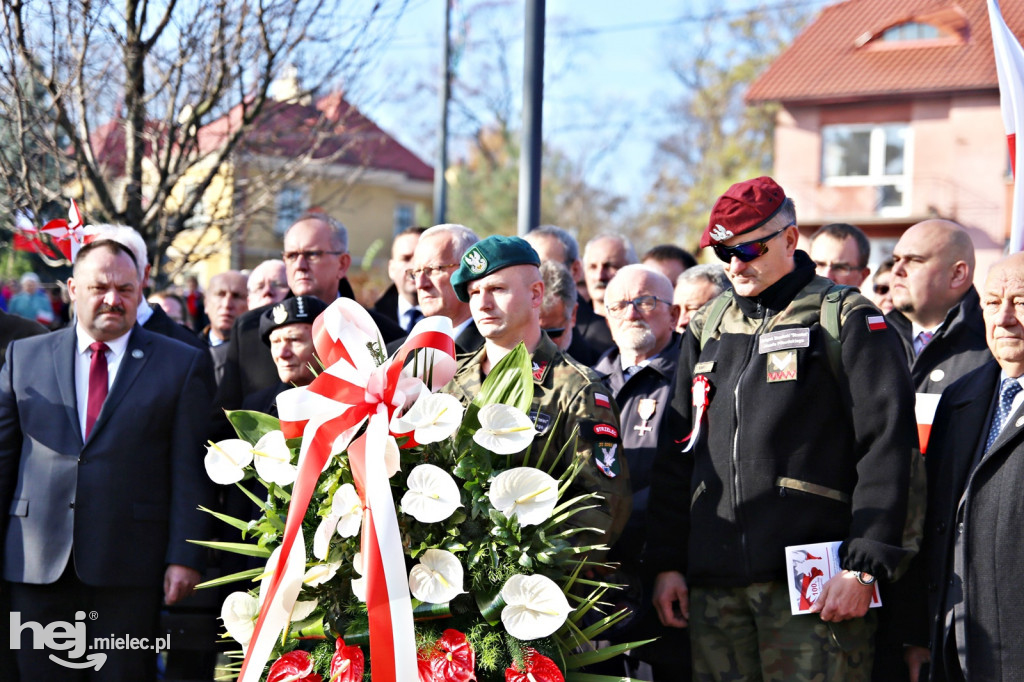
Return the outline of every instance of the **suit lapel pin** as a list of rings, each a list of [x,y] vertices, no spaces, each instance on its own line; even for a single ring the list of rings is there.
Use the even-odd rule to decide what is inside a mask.
[[[136,349],[131,352],[132,357],[136,359],[140,359],[144,357],[144,352],[140,349]]]

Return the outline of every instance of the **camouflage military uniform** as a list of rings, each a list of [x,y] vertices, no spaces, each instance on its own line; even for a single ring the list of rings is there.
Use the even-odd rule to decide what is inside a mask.
[[[588,492],[598,493],[604,498],[595,508],[576,515],[569,521],[572,525],[598,528],[607,531],[603,541],[609,545],[618,537],[628,518],[630,510],[630,486],[626,459],[620,455],[619,412],[607,387],[599,381],[597,374],[560,351],[544,333],[532,356],[534,375],[534,396],[531,413],[541,434],[536,440],[531,451],[531,462],[536,462],[551,433],[547,457],[555,456],[570,439],[575,428],[580,428],[575,452],[568,450],[563,457],[563,466],[553,471],[556,476],[570,464],[574,456],[583,458],[587,463],[563,496],[563,501]],[[478,393],[484,377],[481,366],[485,356],[485,348],[462,357],[455,378],[442,390],[459,398],[467,405]],[[588,544],[596,539],[584,539]]]

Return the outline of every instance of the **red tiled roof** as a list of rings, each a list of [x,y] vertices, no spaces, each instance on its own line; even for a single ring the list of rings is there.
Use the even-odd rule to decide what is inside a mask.
[[[746,95],[748,102],[770,101],[820,103],[900,95],[960,91],[993,90],[998,88],[986,0],[845,0],[824,10],[751,86]],[[875,39],[886,29],[910,20],[938,26],[944,35],[939,39],[895,42]],[[1002,13],[1009,28],[1018,36],[1024,35],[1024,1],[1002,0]]]
[[[414,180],[433,181],[433,169],[367,118],[338,93],[333,93],[310,105],[269,101],[239,151],[273,157],[294,158],[309,152],[315,146],[312,158],[322,160],[329,159],[333,163],[400,172]],[[122,119],[115,119],[94,130],[91,136],[92,147],[100,163],[114,176],[123,176],[125,168],[125,133]],[[197,133],[199,149],[204,153],[212,151],[221,145],[230,131],[238,128],[242,115],[242,105],[237,105],[226,115],[204,126]],[[161,139],[159,123],[147,123],[147,156],[153,152],[153,140]]]
[[[368,119],[339,93],[332,93],[311,104],[269,101],[253,129],[247,135],[240,150],[248,153],[275,157],[294,158],[312,151],[312,159],[329,160],[333,163],[400,172],[413,179],[428,181],[433,180],[433,168]],[[239,125],[243,108],[239,104],[226,115],[203,127],[199,132],[199,146],[202,151],[209,151],[221,144],[228,133]]]

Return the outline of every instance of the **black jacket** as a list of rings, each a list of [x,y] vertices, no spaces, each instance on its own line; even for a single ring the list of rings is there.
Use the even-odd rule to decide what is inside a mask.
[[[993,360],[958,380],[944,392],[937,411],[926,461],[928,476],[928,506],[922,550],[892,604],[894,611],[907,616],[903,642],[923,645],[932,642],[932,680],[947,680],[942,659],[947,608],[959,601],[964,620],[966,640],[956,639],[966,657],[968,680],[1024,680],[1024,612],[1020,586],[1024,578],[1024,498],[1021,494],[1024,464],[1024,409],[1010,415],[1004,428],[988,453],[982,453],[993,415],[1000,378],[1000,366]]]
[[[989,361],[991,357],[985,338],[985,330],[978,291],[972,286],[959,302],[950,309],[943,323],[919,355],[915,356],[913,350],[912,323],[901,312],[894,310],[887,314],[887,321],[897,331],[902,342],[916,392],[938,394],[959,378]]]
[[[401,326],[401,322],[398,318],[398,295],[397,287],[392,283],[373,305],[372,309]]]
[[[842,301],[841,372],[835,372],[828,360],[825,335],[819,322],[822,298],[832,282],[814,275],[813,262],[798,250],[795,269],[755,298],[736,296],[726,309],[720,325],[702,351],[700,337],[710,306],[697,313],[683,337],[674,401],[668,419],[674,440],[681,443],[691,432],[693,382],[698,373],[710,382],[709,404],[692,451],[684,454],[682,443],[657,454],[649,499],[648,564],[654,571],[677,570],[686,573],[692,585],[744,586],[757,582],[785,579],[784,548],[789,545],[842,540],[841,566],[889,579],[912,552],[903,546],[915,442],[913,391],[896,335],[881,324],[881,313],[863,296],[849,292]]]
[[[647,365],[626,379],[622,370],[618,348],[613,348],[598,361],[594,368],[610,388],[620,409],[620,433],[623,449],[629,468],[633,499],[631,516],[621,537],[609,554],[609,560],[633,563],[639,558],[645,542],[647,521],[646,517],[655,453],[672,448],[670,430],[662,426],[674,393],[681,335],[673,334],[668,346]],[[653,401],[653,411],[645,421],[640,415],[652,406],[642,401]]]

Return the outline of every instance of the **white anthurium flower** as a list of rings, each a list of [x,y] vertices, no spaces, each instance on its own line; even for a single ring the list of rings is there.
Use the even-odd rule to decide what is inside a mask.
[[[332,499],[332,505],[331,516],[337,518],[336,531],[342,537],[352,537],[358,535],[363,515],[363,506],[355,488],[351,483],[345,483],[338,488]]]
[[[332,563],[322,563],[311,566],[306,572],[303,578],[303,585],[310,587],[316,587],[334,578],[340,567],[340,562],[334,562]]]
[[[244,468],[251,463],[253,458],[252,447],[248,442],[240,439],[227,439],[216,443],[210,442],[204,462],[207,473],[211,480],[217,484],[226,485],[240,481],[244,475]]]
[[[245,648],[248,644],[253,634],[259,611],[258,600],[246,592],[233,592],[227,596],[222,605],[220,616],[229,635]]]
[[[297,467],[291,463],[291,454],[286,444],[284,435],[281,430],[276,430],[266,433],[253,447],[254,462],[257,473],[265,481],[275,483],[280,486],[285,486],[294,483],[297,475]]]
[[[352,537],[359,533],[363,512],[362,502],[352,484],[347,483],[340,486],[333,495],[330,513],[322,519],[315,532],[313,546],[313,554],[315,558],[322,560],[326,559],[331,538],[336,531],[341,537]]]
[[[361,553],[357,552],[353,558],[353,568],[355,573],[361,577],[351,579],[351,585],[354,596],[362,602],[366,602],[367,579],[364,576],[364,568]]]
[[[410,473],[407,479],[407,491],[400,502],[403,512],[412,516],[422,523],[435,523],[448,519],[461,504],[458,486],[450,474],[435,465],[422,464],[415,467]]]
[[[421,601],[436,604],[445,604],[463,592],[463,568],[457,557],[452,553],[445,550],[429,549],[422,555],[418,564],[411,569],[409,577],[410,591],[415,598]]]
[[[563,592],[555,582],[546,576],[536,575],[514,575],[502,586],[501,595],[506,604],[501,613],[501,620],[507,632],[519,640],[530,640],[549,636],[560,628],[572,610]]]
[[[488,494],[491,504],[509,518],[516,516],[521,526],[536,525],[548,520],[558,500],[558,482],[544,471],[531,467],[519,467],[507,470],[501,473],[492,480]]]
[[[473,440],[479,445],[496,454],[509,455],[523,451],[531,445],[537,432],[530,417],[516,407],[498,403],[494,403],[481,408],[477,415],[481,426],[474,435]]]
[[[440,442],[450,437],[460,427],[465,409],[455,396],[438,393],[423,393],[406,413],[392,419],[391,430],[396,433],[404,433],[413,432],[413,438],[420,444]]]
[[[309,618],[318,605],[318,600],[314,599],[313,600],[303,601],[296,601],[291,612],[291,622],[299,622]]]

